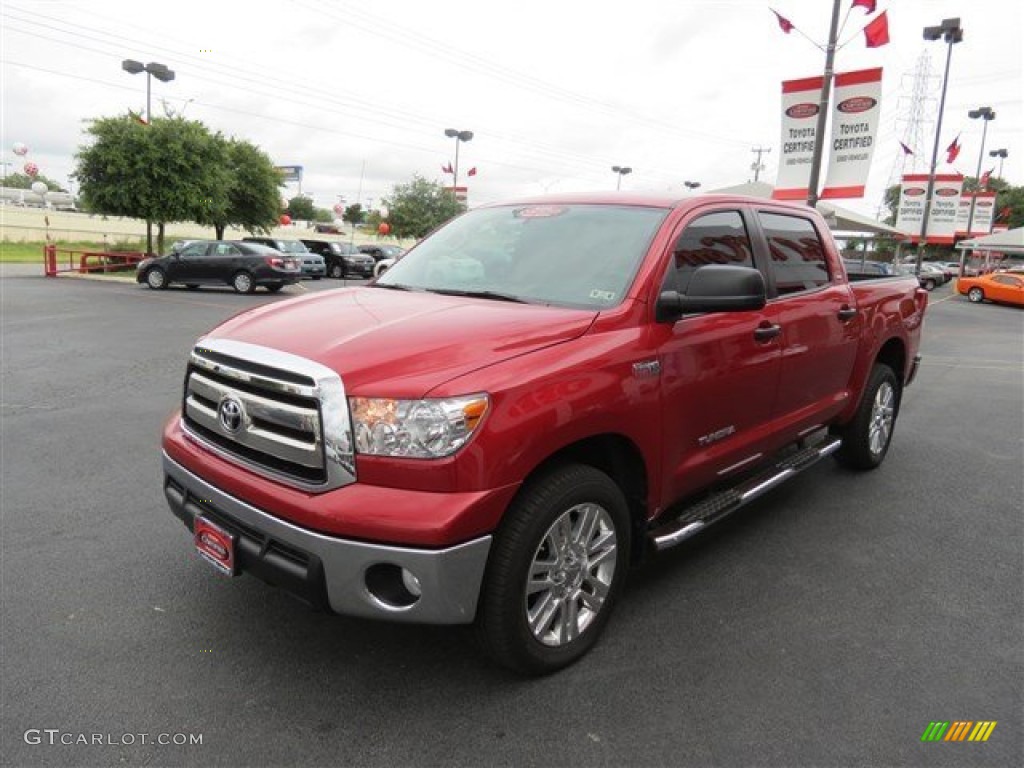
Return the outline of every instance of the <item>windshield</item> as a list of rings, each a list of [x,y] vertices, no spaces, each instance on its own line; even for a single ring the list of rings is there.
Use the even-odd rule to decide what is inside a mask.
[[[289,241],[279,241],[280,245],[279,250],[286,253],[299,254],[304,254],[309,252],[305,245],[299,241]]]
[[[619,304],[630,285],[654,235],[667,214],[667,209],[608,205],[526,205],[476,209],[454,220],[411,250],[378,280],[378,285],[444,292],[492,293],[534,303],[601,309]]]

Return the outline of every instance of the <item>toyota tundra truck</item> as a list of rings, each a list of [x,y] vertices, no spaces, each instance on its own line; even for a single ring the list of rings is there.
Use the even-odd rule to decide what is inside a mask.
[[[374,283],[264,305],[230,319],[196,342],[187,364],[182,401],[162,432],[164,490],[171,509],[190,531],[197,553],[224,575],[249,573],[325,611],[393,621],[475,625],[483,648],[497,662],[525,674],[549,673],[580,659],[602,634],[631,565],[681,542],[830,455],[854,471],[876,468],[886,456],[905,390],[914,378],[927,297],[912,275],[851,284],[823,217],[806,206],[732,196],[673,198],[614,194],[531,199],[473,209],[432,233]]]

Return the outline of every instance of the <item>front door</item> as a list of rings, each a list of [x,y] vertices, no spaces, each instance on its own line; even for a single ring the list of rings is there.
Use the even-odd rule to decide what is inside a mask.
[[[189,245],[180,252],[177,258],[173,258],[169,263],[169,277],[172,281],[182,283],[193,283],[198,284],[207,282],[209,275],[209,267],[207,255],[210,244],[206,242],[197,242]]]
[[[668,504],[704,486],[758,462],[765,450],[775,399],[781,359],[781,340],[769,329],[768,316],[763,310],[688,315],[673,323],[659,323],[653,327],[661,368],[663,428],[663,504]],[[727,264],[756,267],[745,214],[740,209],[702,209],[681,225],[667,266],[662,290],[685,292],[694,271],[705,264]]]

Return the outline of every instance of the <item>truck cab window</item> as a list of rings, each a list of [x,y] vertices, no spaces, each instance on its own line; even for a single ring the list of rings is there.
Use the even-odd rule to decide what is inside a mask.
[[[829,284],[830,278],[827,266],[824,247],[813,223],[803,217],[760,212],[759,217],[768,244],[770,255],[770,268],[774,274],[776,289],[779,296],[819,288]]]
[[[753,267],[751,242],[742,218],[738,211],[719,211],[701,216],[689,223],[677,240],[673,249],[673,260],[663,288],[685,294],[694,271],[703,265],[716,264]]]

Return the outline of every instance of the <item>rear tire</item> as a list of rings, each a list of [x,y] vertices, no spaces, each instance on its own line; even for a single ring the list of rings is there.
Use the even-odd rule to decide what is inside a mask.
[[[560,466],[527,483],[510,507],[494,539],[482,589],[476,622],[477,635],[483,651],[498,663],[523,674],[538,675],[553,672],[577,661],[597,643],[622,589],[629,563],[631,527],[628,506],[620,488],[605,473],[584,464]]]
[[[274,284],[265,286],[269,293],[278,293],[284,286],[281,284]]]
[[[968,290],[967,299],[973,303],[982,303],[984,300],[984,293],[982,289],[978,287],[973,287]]]
[[[166,273],[159,267],[151,267],[146,274],[146,282],[149,288],[155,290],[161,290],[166,289],[167,285]]]
[[[254,292],[256,286],[251,274],[245,271],[238,271],[232,278],[232,286],[237,293],[246,294],[250,294]]]
[[[869,470],[878,467],[884,459],[889,448],[898,412],[901,393],[899,382],[894,372],[889,366],[879,363],[874,366],[869,377],[857,411],[852,421],[837,431],[842,440],[842,447],[833,455],[841,465],[858,470]]]

